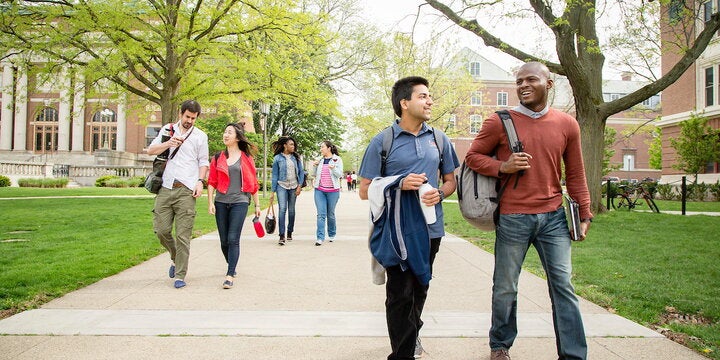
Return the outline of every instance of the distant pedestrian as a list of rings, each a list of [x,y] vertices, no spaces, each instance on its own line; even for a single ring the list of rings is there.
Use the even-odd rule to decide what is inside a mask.
[[[357,189],[357,175],[355,171],[352,171],[351,178],[352,183],[352,187],[353,191],[356,191]]]
[[[352,177],[350,172],[349,171],[346,175],[347,189],[349,191],[353,190],[352,189]]]
[[[258,194],[259,185],[253,156],[257,153],[257,147],[249,142],[241,125],[233,123],[227,125],[223,134],[223,142],[226,146],[225,150],[215,155],[210,163],[208,183],[208,212],[215,216],[220,240],[221,249],[227,264],[226,276],[222,286],[226,289],[232,288],[240,252],[239,242],[244,223],[248,210],[251,197],[254,201],[254,216],[261,216]]]
[[[150,156],[177,150],[174,157],[167,162],[163,175],[162,186],[156,197],[153,212],[153,229],[161,243],[169,252],[172,261],[168,271],[169,278],[175,278],[174,287],[179,289],[186,286],[185,277],[187,273],[191,239],[196,213],[195,207],[196,199],[202,195],[208,166],[208,137],[203,131],[193,126],[202,111],[199,103],[193,100],[187,100],[182,103],[178,121],[163,126],[157,136],[148,147],[147,152]],[[175,226],[175,237],[173,237],[173,222]]]
[[[295,209],[296,199],[302,192],[302,184],[305,178],[306,173],[303,168],[303,164],[297,150],[297,143],[291,136],[281,136],[277,141],[273,143],[274,153],[272,168],[271,191],[271,200],[277,192],[279,230],[279,236],[278,245],[285,245],[286,241],[292,241],[292,234],[294,230],[295,219],[296,213]],[[287,228],[286,225],[286,214],[287,216]]]
[[[336,223],[335,208],[339,199],[341,184],[341,179],[343,176],[343,163],[340,157],[336,146],[329,141],[323,141],[320,145],[321,157],[313,161],[314,172],[315,176],[313,184],[314,188],[314,196],[317,214],[316,246],[322,245],[326,237],[326,224],[327,226],[327,236],[330,242],[334,241],[337,232]]]

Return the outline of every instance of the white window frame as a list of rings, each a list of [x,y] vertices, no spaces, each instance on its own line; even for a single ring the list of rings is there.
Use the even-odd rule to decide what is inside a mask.
[[[480,62],[476,61],[471,61],[469,64],[469,72],[471,76],[476,77],[480,77],[482,74],[482,66]]]
[[[456,128],[457,118],[456,114],[451,114],[448,119],[448,130],[453,130]]]
[[[478,134],[482,125],[482,116],[480,115],[470,115],[470,134]]]
[[[497,93],[497,106],[508,106],[508,93],[503,91]]]
[[[476,91],[472,93],[470,99],[470,105],[473,106],[480,106],[482,105],[482,101],[483,93],[479,91]]]

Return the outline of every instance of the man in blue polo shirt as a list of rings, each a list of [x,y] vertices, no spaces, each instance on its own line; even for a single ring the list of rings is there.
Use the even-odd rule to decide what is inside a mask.
[[[397,175],[404,176],[401,189],[407,191],[417,191],[426,180],[434,189],[423,196],[422,201],[429,206],[434,204],[437,222],[428,225],[431,269],[444,232],[443,212],[441,203],[445,196],[451,195],[456,189],[454,171],[460,164],[450,141],[444,133],[434,129],[426,124],[430,117],[433,101],[428,89],[428,81],[421,77],[413,76],[398,80],[392,88],[391,100],[395,114],[399,117],[392,126],[393,139],[391,147],[387,152],[384,167],[381,153],[383,149],[383,132],[372,139],[365,152],[359,172],[361,178],[359,195],[363,200],[368,200],[368,188],[374,178]],[[387,360],[412,359],[423,355],[418,335],[423,323],[420,318],[427,295],[428,286],[422,284],[409,268],[405,271],[399,266],[392,266],[385,269],[387,274],[386,291],[386,318],[392,351]],[[420,219],[424,218],[422,213],[412,214],[405,212],[401,215]],[[438,184],[438,177],[442,178],[442,185]],[[437,143],[442,144],[442,149],[438,149]],[[443,140],[435,140],[440,136]]]

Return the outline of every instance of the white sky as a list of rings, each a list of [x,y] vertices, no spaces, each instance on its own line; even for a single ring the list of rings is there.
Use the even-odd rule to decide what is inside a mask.
[[[417,19],[418,7],[423,4],[420,8],[420,17],[418,22],[415,26],[416,41],[421,42],[429,37],[432,29],[438,31],[447,29],[446,33],[461,38],[461,44],[479,53],[509,72],[514,66],[518,65],[519,61],[493,48],[485,46],[480,38],[473,34],[446,20],[439,21],[442,17],[439,12],[421,0],[361,0],[367,19],[378,26],[383,31],[387,32],[394,31],[411,32],[413,25]]]

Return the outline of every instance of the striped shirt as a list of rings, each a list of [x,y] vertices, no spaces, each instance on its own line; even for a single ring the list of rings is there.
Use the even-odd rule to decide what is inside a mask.
[[[331,170],[329,167],[329,164],[332,160],[332,158],[327,158],[322,160],[323,161],[320,179],[319,185],[317,189],[324,192],[337,192],[340,190],[334,188],[332,179]]]

